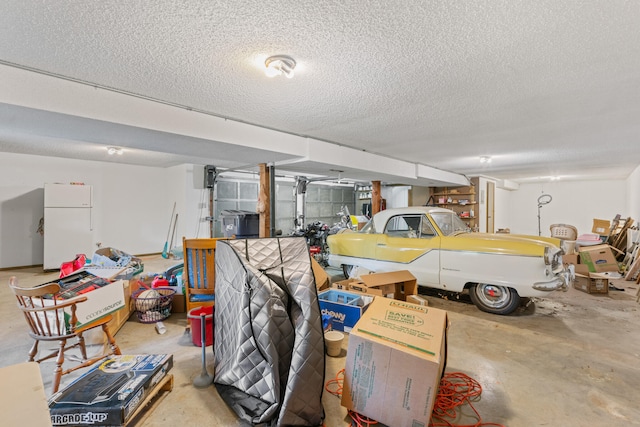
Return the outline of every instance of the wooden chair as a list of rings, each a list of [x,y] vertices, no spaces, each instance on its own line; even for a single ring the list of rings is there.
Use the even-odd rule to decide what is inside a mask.
[[[215,297],[215,248],[218,240],[228,239],[226,238],[201,238],[187,239],[183,237],[183,256],[184,262],[183,279],[187,314],[192,308],[213,306]]]
[[[22,312],[30,328],[29,334],[35,341],[29,353],[29,363],[34,361],[38,363],[56,356],[56,367],[54,371],[53,386],[53,393],[57,392],[59,387],[62,376],[81,368],[86,367],[111,354],[119,355],[121,352],[108,328],[107,324],[113,316],[108,315],[88,324],[76,327],[77,321],[76,313],[77,305],[87,300],[87,296],[80,296],[64,300],[55,299],[56,294],[60,291],[60,285],[56,283],[47,284],[32,288],[22,288],[17,285],[17,280],[14,276],[9,279],[9,286],[17,298],[17,305]],[[88,358],[83,333],[96,327],[101,327],[109,343],[112,352]],[[58,342],[58,348],[50,354],[37,358],[39,341],[52,342]],[[62,369],[65,361],[65,352],[74,348],[80,348],[81,358],[69,356],[71,360],[75,359],[78,363],[67,369]],[[68,340],[72,343],[67,345]]]

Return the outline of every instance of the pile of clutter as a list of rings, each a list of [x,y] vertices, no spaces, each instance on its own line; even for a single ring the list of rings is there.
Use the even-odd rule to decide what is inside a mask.
[[[634,220],[630,218],[622,219],[620,215],[616,215],[612,221],[594,218],[591,233],[582,234],[572,239],[561,237],[564,251],[563,260],[565,264],[571,265],[575,272],[574,288],[590,294],[608,294],[610,290],[625,290],[612,285],[613,280],[634,280],[640,270],[640,263],[637,256],[639,235],[637,227],[633,227]]]

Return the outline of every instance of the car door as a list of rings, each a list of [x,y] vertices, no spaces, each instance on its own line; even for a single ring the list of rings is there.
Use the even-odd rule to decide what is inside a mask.
[[[396,270],[404,269],[408,270],[418,279],[418,283],[425,285],[439,283],[439,276],[440,238],[426,216],[422,214],[399,214],[389,219],[382,233],[378,235],[375,252],[377,260],[393,263]]]

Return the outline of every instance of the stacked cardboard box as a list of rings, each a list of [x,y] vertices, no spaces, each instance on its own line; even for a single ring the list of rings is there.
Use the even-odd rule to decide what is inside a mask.
[[[605,273],[617,273],[619,270],[619,265],[615,258],[609,245],[601,244],[602,245],[586,246],[580,247],[578,254],[566,255],[563,256],[563,263],[573,265],[576,273],[573,287],[578,290],[592,294],[608,294],[609,284],[609,279]]]

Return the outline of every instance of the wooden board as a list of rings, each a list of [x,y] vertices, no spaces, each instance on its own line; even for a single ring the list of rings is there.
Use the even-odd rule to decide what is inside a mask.
[[[635,275],[640,269],[640,257],[637,257],[633,262],[627,271],[625,275],[625,280],[632,280]]]
[[[153,409],[160,403],[173,388],[173,374],[168,374],[154,387],[125,424],[125,427],[129,427],[142,422],[148,417]]]

